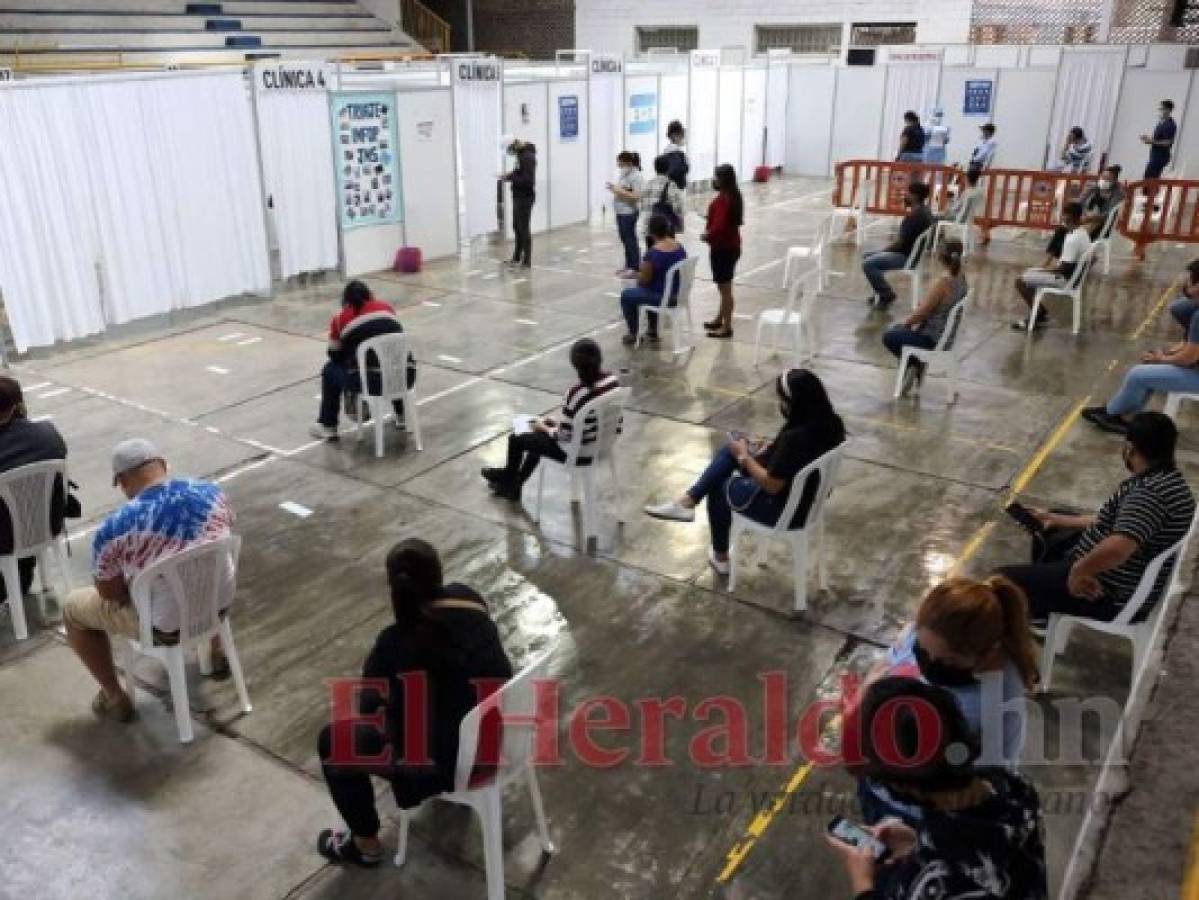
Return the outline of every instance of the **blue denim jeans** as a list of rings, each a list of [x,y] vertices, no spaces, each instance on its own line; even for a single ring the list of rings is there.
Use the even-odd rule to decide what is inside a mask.
[[[903,347],[911,346],[923,349],[935,349],[936,341],[929,335],[909,328],[901,324],[892,327],[883,334],[882,341],[886,349],[896,357],[901,359]]]
[[[317,422],[328,428],[337,428],[342,397],[345,392],[357,393],[361,391],[361,379],[358,371],[348,369],[342,364],[329,359],[321,371],[321,399]],[[368,380],[373,391],[379,390],[379,372],[372,370],[368,375]],[[397,417],[403,417],[403,401],[396,401],[393,405]]]
[[[1151,363],[1136,365],[1129,370],[1119,391],[1107,404],[1107,412],[1112,415],[1128,415],[1142,410],[1153,392],[1164,393],[1199,393],[1199,369],[1178,366],[1170,364]]]
[[[1169,304],[1169,311],[1171,315],[1185,331],[1189,342],[1199,342],[1199,334],[1193,330],[1195,323],[1195,312],[1199,310],[1199,302],[1184,295],[1179,296]]]
[[[659,307],[661,300],[661,295],[643,287],[635,286],[622,290],[620,298],[621,306],[630,334],[636,335],[638,330],[638,321],[639,307],[644,306]],[[650,334],[657,334],[657,313],[651,312],[648,316],[648,326]]]
[[[616,218],[619,236],[624,248],[626,269],[635,270],[639,269],[640,256],[636,232],[636,225],[639,214],[635,212],[630,214],[617,213]]]
[[[722,447],[696,482],[686,493],[697,503],[705,499],[710,528],[712,549],[723,555],[729,551],[732,516],[732,505],[736,505],[741,514],[763,524],[772,525],[778,520],[786,501],[787,491],[772,496],[762,490],[752,479],[740,474],[736,460],[727,447]]]
[[[884,276],[883,272],[901,269],[906,265],[907,258],[903,253],[883,251],[875,251],[864,253],[862,261],[862,270],[876,295],[886,301],[894,300],[895,292]]]

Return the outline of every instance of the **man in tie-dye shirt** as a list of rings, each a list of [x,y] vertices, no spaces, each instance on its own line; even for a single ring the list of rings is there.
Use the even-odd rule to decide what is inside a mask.
[[[140,632],[139,616],[130,596],[130,584],[139,573],[154,562],[204,542],[220,539],[231,533],[232,513],[219,486],[205,481],[169,478],[164,458],[150,441],[132,438],[119,444],[112,455],[114,486],[119,486],[130,502],[109,515],[94,536],[92,554],[94,586],[71,591],[63,610],[68,642],[102,688],[91,706],[97,715],[128,722],[134,716],[133,704],[116,677],[109,634],[138,639]],[[158,581],[151,590],[152,626],[156,644],[176,641],[179,624],[176,604],[162,598],[166,587]],[[233,599],[234,574],[230,563],[220,605],[225,609]]]

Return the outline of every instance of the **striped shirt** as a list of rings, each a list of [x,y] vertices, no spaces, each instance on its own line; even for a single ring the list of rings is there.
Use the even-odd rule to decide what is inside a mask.
[[[1093,147],[1089,140],[1084,139],[1080,142],[1068,144],[1062,155],[1062,161],[1066,169],[1074,173],[1089,171],[1093,154]]]
[[[581,409],[593,400],[620,386],[617,375],[609,373],[601,373],[599,380],[589,387],[580,382],[570,388],[565,397],[557,433],[558,442],[568,444],[572,441],[575,418]],[[583,424],[582,445],[587,445],[595,441],[598,433],[598,423],[592,414]]]
[[[1104,589],[1104,595],[1120,608],[1132,597],[1149,562],[1185,537],[1197,509],[1194,496],[1180,472],[1174,468],[1149,470],[1125,480],[1099,510],[1094,523],[1083,532],[1071,553],[1073,561],[1082,558],[1110,535],[1118,534],[1136,541],[1137,549],[1126,562],[1097,576]],[[1170,575],[1170,567],[1164,567],[1154,586],[1154,597],[1160,596]]]

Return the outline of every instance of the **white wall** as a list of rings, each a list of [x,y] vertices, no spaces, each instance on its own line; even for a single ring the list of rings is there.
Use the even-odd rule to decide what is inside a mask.
[[[635,26],[698,26],[700,48],[716,48],[740,45],[752,50],[754,46],[754,25],[763,24],[911,21],[917,22],[917,40],[921,43],[959,43],[968,40],[972,0],[765,0],[693,0],[689,3],[648,4],[631,0],[576,0],[576,46],[606,52],[635,52]]]

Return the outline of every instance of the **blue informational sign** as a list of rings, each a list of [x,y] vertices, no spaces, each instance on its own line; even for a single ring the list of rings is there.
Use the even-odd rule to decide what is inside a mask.
[[[656,114],[657,110],[657,98],[655,93],[630,94],[629,103],[629,116],[628,131],[629,135],[655,134],[657,130]]]
[[[963,113],[968,116],[989,116],[992,112],[993,80],[986,79],[984,80],[966,80],[964,88],[964,94]]]
[[[573,142],[577,140],[579,135],[579,104],[577,95],[563,95],[558,98],[559,116],[559,137],[562,142]]]
[[[384,93],[338,93],[332,95],[331,108],[339,215],[342,229],[397,222],[401,220],[401,188],[399,180],[398,149],[396,126],[395,95]]]

